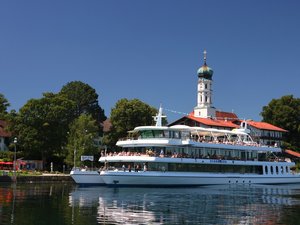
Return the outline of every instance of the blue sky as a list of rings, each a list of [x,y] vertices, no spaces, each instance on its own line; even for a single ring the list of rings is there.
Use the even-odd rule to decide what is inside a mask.
[[[300,97],[300,74],[299,70],[300,58],[300,1],[265,1],[215,0],[209,1],[191,0],[187,1],[167,0],[112,0],[108,1],[94,0],[85,1],[67,0],[53,1],[28,0],[24,1],[0,1],[0,91],[9,101],[12,109],[19,110],[30,98],[40,98],[43,92],[57,92],[69,81],[80,80],[95,88],[99,96],[99,102],[108,117],[111,109],[120,98],[137,98],[152,106],[157,107],[162,103],[164,108],[187,113],[191,112],[196,105],[197,70],[203,63],[203,49],[207,50],[207,63],[214,71],[213,82],[213,105],[218,109],[237,113],[240,118],[261,120],[260,114],[263,106],[268,104],[273,98],[279,98],[284,95],[292,94],[296,97]],[[183,116],[165,111],[170,122]]]

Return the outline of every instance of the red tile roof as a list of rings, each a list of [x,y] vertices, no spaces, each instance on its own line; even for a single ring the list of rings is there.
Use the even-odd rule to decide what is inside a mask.
[[[220,111],[216,111],[216,117],[217,119],[226,120],[224,119],[230,120],[234,120],[238,119],[237,115],[235,113],[225,112]]]
[[[105,132],[109,132],[112,126],[112,125],[109,118],[107,119],[102,123],[104,133]]]
[[[0,126],[4,127],[5,125],[6,127],[6,122],[2,120],[0,120]]]
[[[235,124],[230,121],[220,120],[215,119],[207,118],[194,117],[194,113],[192,112],[186,117],[190,119],[206,125],[208,126],[219,127],[225,127],[234,128],[238,128],[239,126]]]
[[[300,158],[300,153],[298,152],[297,152],[290,150],[285,150],[284,152],[290,155]]]
[[[5,130],[6,124],[6,122],[2,120],[0,120],[0,137],[10,137],[11,135],[11,133]]]
[[[268,130],[277,131],[284,132],[288,132],[288,131],[273,125],[265,122],[259,122],[251,121],[247,121],[247,122],[249,125],[262,130]]]
[[[192,111],[189,115],[182,118],[170,124],[171,125],[177,124],[178,122],[184,118],[188,118],[189,119],[203,124],[207,126],[216,127],[238,128],[241,126],[237,125],[238,121],[242,122],[242,120],[238,119],[237,115],[234,113],[218,111],[216,111],[216,118],[207,118],[195,117],[193,112]],[[284,132],[288,132],[288,131],[281,128],[265,122],[258,122],[250,120],[246,122],[251,126],[261,130],[266,130]]]

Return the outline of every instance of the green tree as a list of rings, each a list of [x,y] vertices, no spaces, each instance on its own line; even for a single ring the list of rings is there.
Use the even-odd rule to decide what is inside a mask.
[[[81,114],[90,114],[93,118],[100,125],[106,118],[104,111],[99,105],[98,99],[98,95],[95,90],[95,89],[88,85],[80,81],[72,81],[63,86],[59,94],[64,95],[70,100],[74,101],[76,106],[74,110],[74,118],[78,118]]]
[[[5,117],[7,114],[7,109],[10,105],[8,101],[3,94],[0,93],[0,119],[5,119]]]
[[[18,147],[22,150],[25,157],[36,159],[43,159],[44,162],[52,160],[54,156],[61,158],[65,156],[64,148],[63,147],[66,143],[66,138],[69,124],[73,118],[71,114],[74,108],[74,103],[65,97],[64,96],[51,93],[45,93],[41,99],[31,99],[21,108],[14,121],[12,129],[16,132],[18,139]]]
[[[88,155],[99,156],[99,151],[98,147],[95,142],[99,139],[98,132],[97,122],[93,119],[91,115],[82,114],[70,124],[67,143],[67,148],[68,154],[65,161],[68,165],[74,165],[74,151],[76,159],[76,165],[79,166],[80,158],[81,155]]]
[[[294,98],[293,95],[287,95],[282,97],[279,99],[274,99],[270,101],[268,105],[263,107],[263,111],[261,113],[262,118],[263,116],[263,121],[273,124],[289,131],[284,135],[283,143],[283,147],[288,148],[295,150],[300,150],[300,98]]]
[[[135,128],[136,126],[151,125],[154,123],[153,116],[157,114],[157,109],[137,99],[129,100],[125,98],[118,101],[115,106],[112,110],[110,120],[112,125],[111,130],[109,134],[105,135],[104,140],[105,144],[111,147],[115,145],[115,144],[119,138],[127,136],[127,132]]]

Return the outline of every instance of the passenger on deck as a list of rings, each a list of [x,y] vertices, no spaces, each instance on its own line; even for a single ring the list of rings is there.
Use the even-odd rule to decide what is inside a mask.
[[[139,164],[137,164],[135,168],[135,172],[138,172],[139,170]]]
[[[162,148],[160,152],[160,157],[164,157],[164,152]]]

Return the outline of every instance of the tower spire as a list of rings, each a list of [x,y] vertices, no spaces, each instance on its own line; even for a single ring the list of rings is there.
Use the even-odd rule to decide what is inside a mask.
[[[204,65],[199,68],[197,72],[198,74],[198,78],[197,99],[197,105],[194,109],[194,116],[199,117],[206,118],[211,117],[215,117],[216,113],[216,109],[213,107],[212,102],[212,80],[213,70],[207,66],[206,62],[207,58],[207,52],[205,49],[203,53],[204,55]]]
[[[204,65],[206,65],[207,53],[207,51],[205,49],[203,53],[204,55]]]

